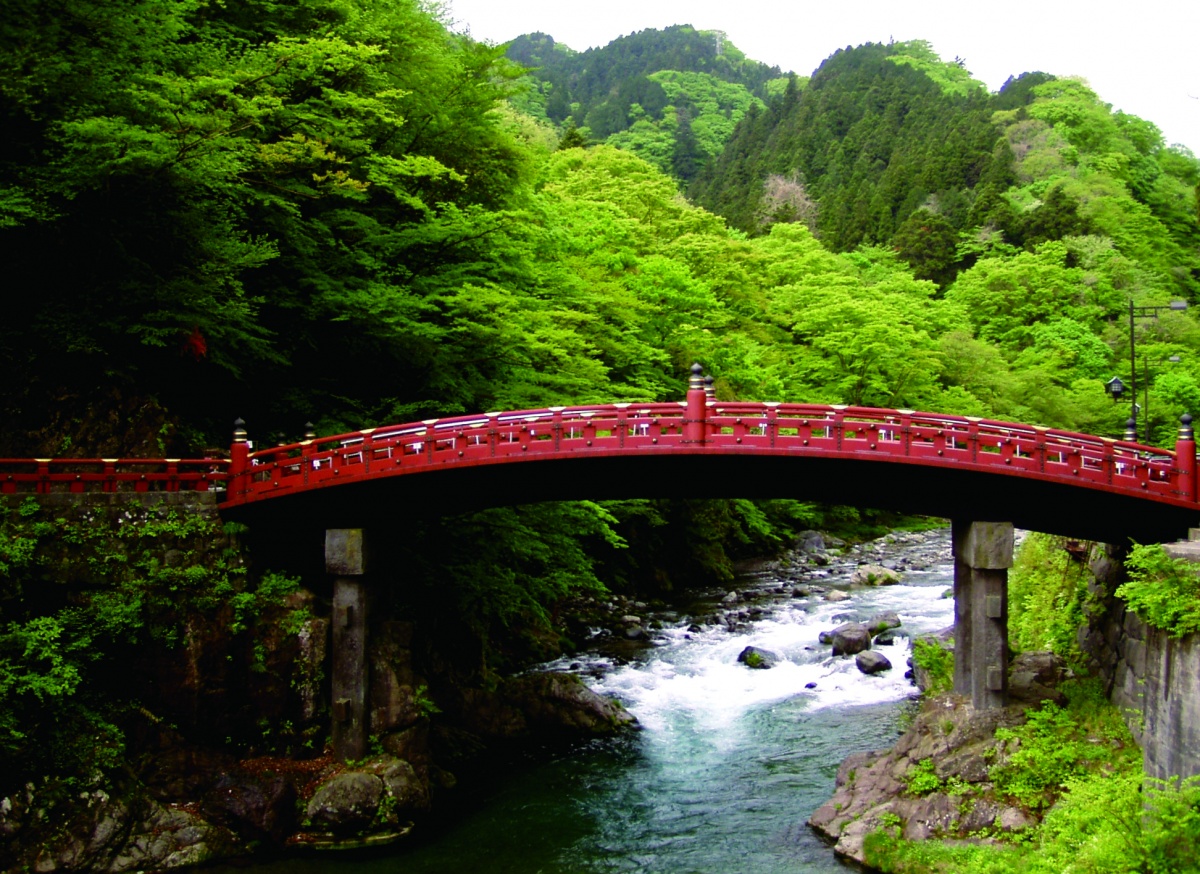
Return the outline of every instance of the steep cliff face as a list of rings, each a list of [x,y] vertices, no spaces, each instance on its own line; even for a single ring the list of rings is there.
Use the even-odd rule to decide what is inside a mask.
[[[458,781],[447,768],[470,771],[503,743],[595,736],[630,724],[633,718],[568,675],[526,676],[485,689],[463,683],[480,678],[449,670],[457,656],[420,626],[378,611],[368,634],[370,756],[355,764],[335,761],[328,749],[330,617],[326,580],[282,577],[254,565],[237,528],[222,524],[212,494],[13,496],[0,505],[2,611],[2,737],[11,763],[0,776],[0,870],[119,872],[177,867],[244,854],[253,846],[356,846],[394,840],[406,835]]]
[[[1200,776],[1200,635],[1194,634],[1178,638],[1151,626],[1125,607],[1124,602],[1114,596],[1115,588],[1123,581],[1122,554],[1110,548],[1102,557],[1092,562],[1093,581],[1088,588],[1095,607],[1087,624],[1080,629],[1079,642],[1094,668],[1105,680],[1112,701],[1124,713],[1131,732],[1143,748],[1145,773],[1152,779]]]

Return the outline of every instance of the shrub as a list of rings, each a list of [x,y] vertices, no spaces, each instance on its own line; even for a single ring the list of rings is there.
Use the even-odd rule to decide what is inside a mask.
[[[1130,609],[1152,626],[1166,631],[1177,638],[1200,630],[1200,578],[1197,574],[1195,566],[1186,561],[1171,558],[1160,545],[1136,545],[1125,562],[1130,580],[1117,588],[1116,595],[1126,601]]]
[[[913,666],[924,670],[929,678],[926,693],[935,695],[951,691],[953,687],[954,667],[954,653],[933,639],[919,638],[913,642]]]
[[[1082,604],[1087,593],[1087,565],[1072,561],[1060,537],[1032,532],[1023,542],[1009,576],[1009,616],[1008,621],[1010,645],[1018,651],[1049,650],[1072,662],[1077,661],[1079,656],[1076,633],[1083,620]]]

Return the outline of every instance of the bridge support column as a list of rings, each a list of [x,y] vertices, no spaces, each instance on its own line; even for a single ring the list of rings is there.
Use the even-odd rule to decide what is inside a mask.
[[[367,610],[368,602],[365,578],[366,566],[363,529],[327,529],[325,537],[326,572],[334,577],[332,651],[332,742],[335,757],[341,761],[364,758],[367,751]]]
[[[971,698],[973,707],[980,710],[1001,707],[1006,704],[1008,664],[1007,593],[1007,572],[1013,563],[1013,526],[1009,523],[953,520],[952,535],[955,572],[955,659],[954,692]]]

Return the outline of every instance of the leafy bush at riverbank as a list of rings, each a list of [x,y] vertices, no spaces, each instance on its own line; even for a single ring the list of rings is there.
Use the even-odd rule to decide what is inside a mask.
[[[1195,564],[1169,556],[1160,544],[1136,545],[1125,562],[1129,580],[1117,588],[1116,595],[1126,601],[1130,609],[1152,626],[1166,631],[1175,637],[1181,637],[1200,630],[1200,578]]]
[[[1143,874],[1192,874],[1200,869],[1194,850],[1200,840],[1200,783],[1193,779],[1177,787],[1156,783],[1145,785],[1139,769],[1110,774],[1100,774],[1070,779],[1061,801],[1049,812],[1038,831],[1011,844],[964,845],[952,846],[936,842],[906,842],[880,832],[867,838],[868,863],[886,874],[1114,874],[1134,871]]]
[[[230,656],[245,656],[238,664],[251,672],[265,672],[268,653],[258,626],[268,610],[281,607],[299,584],[295,579],[267,573],[249,577],[232,535],[214,514],[162,507],[148,511],[134,501],[115,510],[78,508],[63,515],[32,498],[0,506],[0,753],[5,763],[0,794],[31,777],[86,775],[122,763],[130,722],[157,721],[155,655],[188,646],[194,655],[202,650],[204,622],[217,622],[228,631]],[[288,609],[285,623],[294,633],[309,616],[304,608]]]
[[[928,680],[923,692],[928,695],[936,695],[951,691],[953,687],[954,663],[954,652],[933,640],[918,637],[912,644],[912,658],[914,667],[923,671]]]
[[[936,841],[903,841],[891,830],[882,830],[868,837],[865,846],[867,863],[888,874],[1037,874],[1141,872],[1148,874],[1178,874],[1200,870],[1193,851],[1200,842],[1200,778],[1173,785],[1144,781],[1139,754],[1115,707],[1109,704],[1094,681],[1067,683],[1068,704],[1064,709],[1050,704],[1032,713],[1024,727],[997,730],[996,738],[1009,741],[1015,750],[989,774],[999,793],[1029,810],[1046,809],[1045,817],[1038,827],[1006,836],[989,829],[976,836],[990,841],[981,845],[949,845]]]
[[[1078,663],[1080,655],[1075,633],[1083,620],[1083,605],[1087,592],[1088,571],[1086,563],[1074,561],[1071,554],[1064,547],[1064,537],[1031,532],[1025,538],[1016,555],[1014,565],[1009,574],[1009,609],[1008,624],[1010,645],[1017,651],[1050,650],[1071,663]]]
[[[1102,687],[1096,681],[1077,681],[1065,684],[1063,690],[1069,699],[1065,708],[1046,701],[1040,709],[1028,711],[1025,725],[1012,729],[997,728],[996,739],[1016,742],[1016,749],[989,773],[998,793],[1029,811],[1048,810],[1057,800],[1068,782],[1100,772],[1140,765],[1140,757],[1119,712],[1104,696]]]

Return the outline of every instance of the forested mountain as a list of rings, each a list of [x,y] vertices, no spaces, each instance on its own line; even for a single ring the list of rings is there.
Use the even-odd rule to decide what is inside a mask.
[[[975,415],[1119,436],[1131,409],[1105,396],[1105,379],[1131,376],[1129,306],[1194,305],[1135,323],[1143,441],[1171,445],[1180,413],[1200,414],[1200,223],[1196,214],[1200,164],[1187,149],[1166,146],[1153,123],[1111,110],[1081,81],[1031,73],[991,96],[957,63],[944,63],[919,42],[837,51],[806,85],[763,66],[689,27],[641,33],[579,56],[536,34],[508,49],[537,72],[450,30],[419,0],[32,1],[8,5],[0,42],[0,250],[8,295],[0,330],[0,457],[185,455],[228,443],[232,419],[242,416],[259,446],[298,436],[308,419],[322,435],[452,413],[599,402],[679,400],[693,360],[712,372],[719,398],[857,404]],[[554,612],[576,592],[646,591],[732,578],[731,554],[763,553],[840,512],[792,501],[654,499],[500,509],[451,520],[412,520],[400,607],[473,640],[481,674],[558,652]],[[145,630],[147,604],[122,602],[98,613],[63,602],[53,568],[31,565],[29,543],[0,527],[0,750],[27,750],[24,714],[47,714],[117,750],[108,725],[140,705],[126,697],[98,700],[86,679],[108,640],[117,650]],[[550,123],[579,125],[603,145],[564,135]]]
[[[506,56],[528,69],[526,91],[514,100],[523,111],[558,124],[583,130],[584,135],[633,152],[684,181],[690,181],[705,164],[720,154],[735,125],[750,108],[761,108],[771,92],[781,90],[785,81],[779,69],[749,60],[719,32],[697,31],[689,26],[675,26],[660,30],[649,29],[616,39],[608,45],[578,53],[542,33],[522,35],[509,44]]]
[[[1138,259],[1185,295],[1196,292],[1198,232],[1194,197],[1195,159],[1184,149],[1168,148],[1152,123],[1110,109],[1083,83],[1034,72],[1009,81],[998,94],[990,95],[957,63],[944,63],[920,41],[839,50],[820,67],[806,90],[790,90],[766,111],[751,111],[719,160],[707,166],[690,190],[697,202],[727,217],[733,226],[755,234],[777,221],[803,221],[834,251],[848,251],[862,244],[890,244],[912,265],[917,276],[945,284],[998,243],[1031,249],[1041,242],[1091,234],[1109,237],[1124,254]]]

